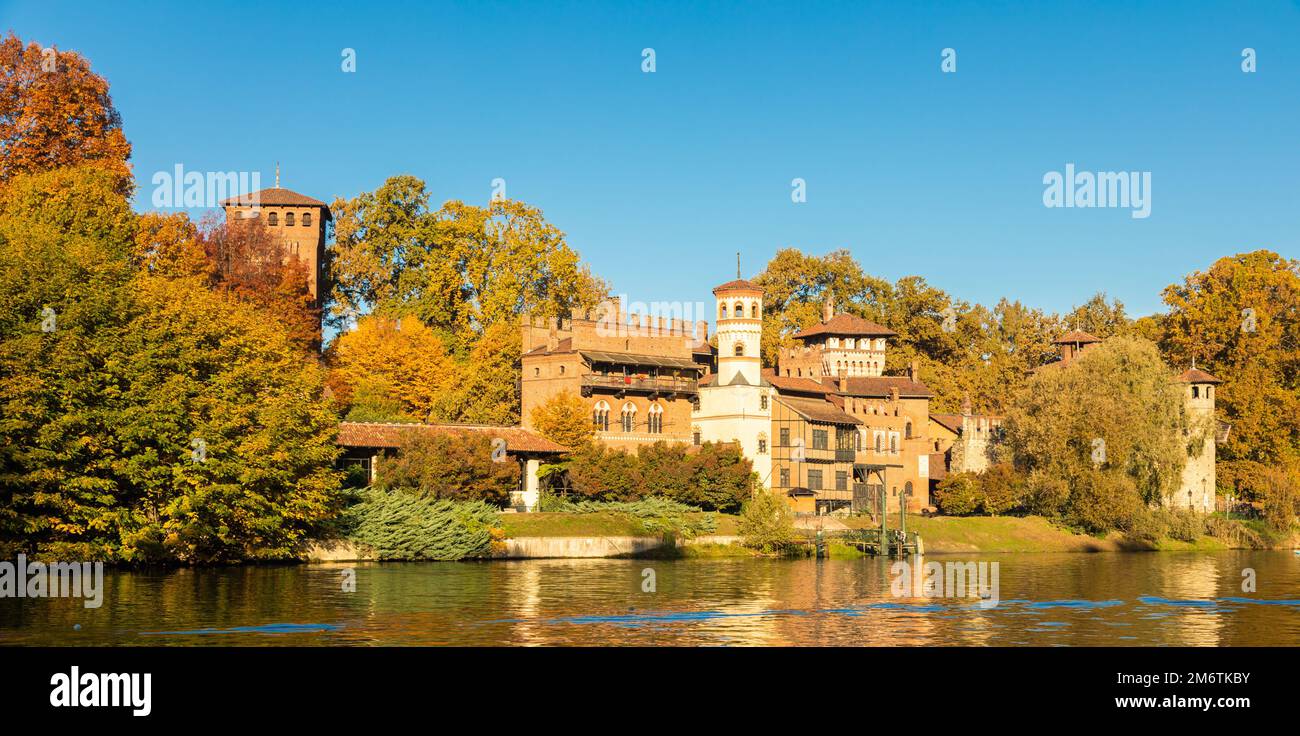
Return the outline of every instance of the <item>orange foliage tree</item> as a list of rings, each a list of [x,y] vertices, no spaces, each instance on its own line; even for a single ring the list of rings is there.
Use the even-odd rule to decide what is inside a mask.
[[[132,150],[122,131],[120,117],[110,98],[107,80],[92,72],[86,59],[74,52],[45,48],[34,42],[26,45],[11,31],[0,43],[0,141],[4,141],[0,162],[0,186],[6,185],[14,176],[71,166],[92,165],[113,173],[118,193],[129,194],[133,186],[128,160]]]

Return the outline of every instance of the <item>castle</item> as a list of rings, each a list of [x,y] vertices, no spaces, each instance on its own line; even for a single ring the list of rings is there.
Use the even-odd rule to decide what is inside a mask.
[[[599,315],[583,314],[570,320],[523,319],[522,426],[531,429],[532,411],[558,393],[571,390],[585,399],[597,440],[630,450],[658,441],[698,444],[705,442],[736,443],[751,462],[763,486],[784,497],[797,513],[820,514],[905,509],[915,513],[930,507],[931,486],[949,473],[986,471],[1002,438],[1001,417],[973,414],[967,399],[960,414],[930,414],[931,392],[919,379],[915,362],[901,375],[885,375],[889,340],[897,334],[886,327],[850,314],[837,313],[832,297],[825,302],[821,322],[792,335],[801,344],[780,351],[775,368],[761,367],[763,289],[739,277],[713,289],[717,319],[716,349],[709,346],[707,322],[694,324],[625,314],[616,300]],[[1171,506],[1208,512],[1215,509],[1214,441],[1190,453],[1179,490],[1168,500]],[[1186,409],[1193,421],[1213,422],[1215,377],[1194,368],[1175,378],[1183,386]],[[1102,341],[1077,330],[1055,340],[1061,359],[1039,370],[1063,367]]]

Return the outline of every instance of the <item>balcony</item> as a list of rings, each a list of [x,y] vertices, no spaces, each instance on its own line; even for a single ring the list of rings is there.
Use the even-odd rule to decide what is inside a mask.
[[[696,380],[671,377],[661,377],[645,378],[632,376],[588,374],[581,378],[581,392],[584,397],[589,397],[597,390],[604,392],[614,392],[621,396],[628,393],[636,393],[671,397],[678,396],[695,396],[698,392],[698,384]]]

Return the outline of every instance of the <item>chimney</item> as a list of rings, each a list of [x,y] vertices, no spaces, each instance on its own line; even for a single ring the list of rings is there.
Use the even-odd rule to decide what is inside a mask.
[[[558,349],[558,320],[552,317],[549,321],[549,325],[547,341],[547,353],[554,352]]]
[[[847,368],[841,367],[838,371],[838,390],[842,393],[846,393],[848,390],[847,378],[848,374]]]
[[[910,365],[908,375],[910,380],[914,382],[918,382],[919,370],[919,363],[917,360],[913,360]]]
[[[968,393],[964,398],[961,409],[962,415],[967,417],[971,415],[971,403]]]
[[[828,294],[824,303],[823,316],[823,322],[828,322],[835,316],[834,299],[833,294]]]
[[[707,345],[709,337],[708,332],[708,322],[705,320],[700,320],[696,322],[695,334],[696,338],[696,344],[702,344]]]

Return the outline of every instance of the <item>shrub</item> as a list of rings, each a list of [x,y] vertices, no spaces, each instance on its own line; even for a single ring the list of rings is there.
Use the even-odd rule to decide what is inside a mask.
[[[991,467],[979,476],[980,502],[983,512],[992,515],[998,515],[1022,507],[1026,493],[1026,477],[1015,470],[1010,464],[998,464]]]
[[[979,477],[973,473],[958,473],[949,476],[939,483],[934,494],[935,504],[943,514],[959,516],[974,514],[981,507],[982,493],[979,483]]]
[[[795,542],[795,534],[792,511],[786,501],[763,489],[742,505],[738,527],[745,546],[767,553],[783,552]]]
[[[1061,516],[1069,499],[1070,491],[1069,484],[1063,479],[1050,473],[1039,471],[1033,471],[1026,480],[1025,507],[1028,512],[1046,517],[1053,518]]]
[[[1270,468],[1264,471],[1261,477],[1263,492],[1262,516],[1271,529],[1281,532],[1289,531],[1294,523],[1298,505],[1300,505],[1300,491],[1293,476],[1282,470]]]
[[[1143,507],[1132,477],[1117,471],[1089,470],[1078,474],[1070,504],[1070,519],[1090,533],[1103,533],[1111,530],[1130,528],[1135,517]]]
[[[437,560],[448,561],[487,555],[502,537],[497,509],[481,501],[461,502],[423,497],[404,492],[373,489],[364,493],[361,502],[347,510],[347,536],[356,543],[371,547],[380,560]]]
[[[404,437],[395,457],[383,460],[377,468],[376,487],[391,491],[403,491],[422,497],[468,501],[479,500],[501,507],[509,502],[511,492],[519,487],[519,465],[514,461],[493,462],[490,438],[451,434],[418,432],[413,430]]]

